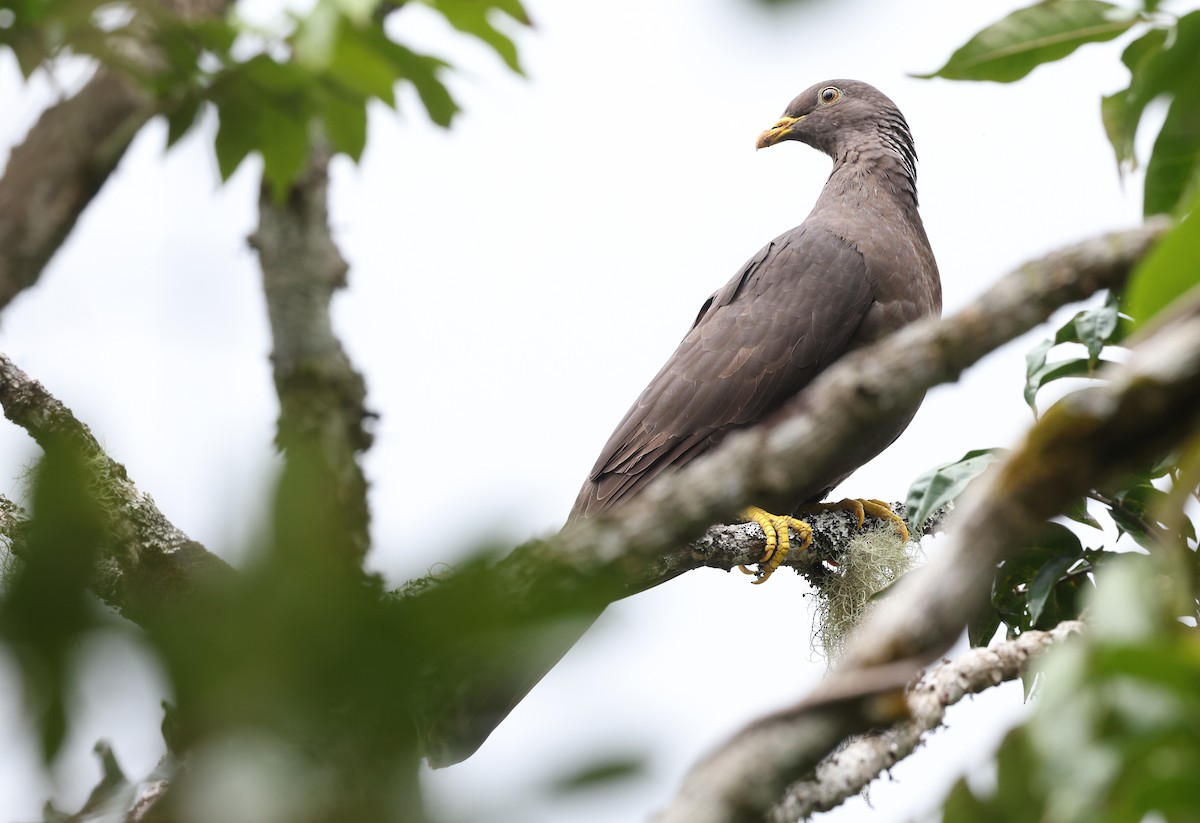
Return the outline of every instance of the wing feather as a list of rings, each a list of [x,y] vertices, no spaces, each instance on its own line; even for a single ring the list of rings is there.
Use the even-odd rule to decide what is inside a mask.
[[[874,299],[861,253],[826,229],[804,224],[771,242],[745,264],[729,282],[706,301],[683,341],[636,401],[611,436],[579,494],[571,517],[595,515],[630,497],[664,471],[680,467],[719,443],[728,431],[761,421],[792,397],[845,351]]]

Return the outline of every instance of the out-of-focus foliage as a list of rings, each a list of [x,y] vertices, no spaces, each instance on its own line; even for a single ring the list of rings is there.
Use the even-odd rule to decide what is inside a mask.
[[[983,29],[956,51],[940,69],[923,77],[939,77],[958,80],[984,80],[1011,82],[1023,78],[1039,65],[1066,57],[1082,45],[1114,39],[1126,31],[1139,20],[1136,12],[1099,0],[1045,0],[1032,6],[1015,11],[1002,20]]]
[[[86,461],[66,442],[48,452],[34,474],[31,492],[32,519],[27,526],[22,561],[13,565],[0,596],[0,638],[15,655],[24,681],[24,699],[39,732],[42,754],[47,763],[55,758],[66,736],[68,721],[66,707],[74,649],[82,637],[97,624],[100,612],[87,588],[104,531],[99,506],[92,493]]]
[[[1094,572],[1112,557],[1116,545],[1104,545],[1114,538],[1128,534],[1137,544],[1149,549],[1170,541],[1195,541],[1193,521],[1182,515],[1181,504],[1164,490],[1174,488],[1187,493],[1190,476],[1174,454],[1110,487],[1093,489],[1062,514],[1064,518],[1079,525],[1073,530],[1056,523],[1049,524],[1038,540],[999,567],[993,586],[992,609],[967,628],[972,645],[987,645],[1002,623],[1010,636],[1031,629],[1049,629],[1063,620],[1079,617]],[[1100,367],[1118,347],[1129,325],[1129,318],[1121,314],[1117,297],[1110,294],[1102,306],[1077,313],[1027,354],[1025,400],[1036,413],[1036,393],[1047,384],[1068,376],[1094,382],[1104,378]],[[914,480],[907,501],[914,530],[919,527],[927,513],[960,497],[974,480],[999,459],[1000,449],[970,451],[959,460],[936,467]],[[1061,347],[1070,354],[1048,363],[1047,355]],[[1087,548],[1079,535],[1092,535],[1099,548]]]
[[[1109,488],[1094,488],[1064,514],[1064,523],[1049,523],[1039,540],[996,570],[990,610],[968,628],[972,645],[987,644],[1002,623],[1010,636],[1087,614],[1091,628],[1083,640],[1050,654],[1034,718],[1010,734],[998,753],[995,790],[979,791],[962,779],[944,802],[944,821],[1100,823],[1154,819],[1177,823],[1200,820],[1200,793],[1194,780],[1200,765],[1200,639],[1200,563],[1193,519],[1200,496],[1200,444],[1194,442],[1180,454],[1169,455]],[[1013,13],[973,37],[933,77],[1011,82],[1043,63],[1063,58],[1084,43],[1109,40],[1137,27],[1121,58],[1130,73],[1130,86],[1101,100],[1104,126],[1121,170],[1136,167],[1135,135],[1151,102],[1166,101],[1166,114],[1145,167],[1144,213],[1173,213],[1180,223],[1135,270],[1123,302],[1111,295],[1102,307],[1079,313],[1028,354],[1024,396],[1036,416],[1038,391],[1060,378],[1102,379],[1105,349],[1118,347],[1131,327],[1194,297],[1200,283],[1200,76],[1200,10],[1176,17],[1160,12],[1155,1],[1124,7],[1092,0],[1046,0]],[[935,471],[962,475],[970,469],[961,462]]]
[[[932,513],[961,496],[970,483],[1000,458],[1004,450],[996,449],[971,450],[958,460],[940,465],[920,475],[912,482],[906,500],[907,522],[912,533],[921,534],[926,521]]]
[[[1113,823],[1154,819],[1177,823],[1192,823],[1200,812],[1196,777],[1200,766],[1200,632],[1174,619],[1180,597],[1189,597],[1187,578],[1177,579],[1171,563],[1142,555],[1125,555],[1097,574],[1097,589],[1088,599],[1090,619],[1087,635],[1048,655],[1032,720],[1010,733],[997,754],[997,782],[994,790],[982,791],[961,779],[946,800],[943,820],[947,823],[1015,823],[1036,820],[1046,823]]]
[[[1116,296],[1110,293],[1102,307],[1081,311],[1058,329],[1052,338],[1048,338],[1028,352],[1026,356],[1026,382],[1024,394],[1026,402],[1037,416],[1036,397],[1041,388],[1054,381],[1069,377],[1078,378],[1094,378],[1101,363],[1110,362],[1100,357],[1105,346],[1119,343],[1122,336],[1122,318]],[[1047,362],[1048,352],[1066,344],[1077,344],[1083,347],[1085,356],[1070,356]]]
[[[228,178],[248,155],[258,152],[263,158],[266,179],[280,195],[304,168],[315,125],[321,127],[335,149],[357,160],[365,147],[368,104],[377,100],[394,109],[396,84],[407,82],[414,87],[429,117],[440,126],[449,126],[458,108],[443,79],[449,64],[439,57],[419,52],[392,37],[384,23],[389,16],[403,17],[405,3],[384,3],[379,0],[318,0],[305,15],[290,15],[268,30],[247,26],[232,12],[218,13],[232,3],[205,0],[217,12],[206,16],[173,15],[171,3],[143,0],[115,3],[98,0],[0,0],[0,13],[7,25],[0,25],[0,46],[10,47],[26,77],[60,56],[83,55],[137,78],[156,98],[169,123],[168,140],[171,145],[188,132],[206,103],[216,108],[221,123],[215,146],[221,177]],[[427,0],[427,4],[458,30],[491,48],[512,71],[521,72],[517,49],[508,28],[530,24],[520,0]]]

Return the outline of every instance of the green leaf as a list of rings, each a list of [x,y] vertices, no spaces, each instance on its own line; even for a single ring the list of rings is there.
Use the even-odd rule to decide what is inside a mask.
[[[1000,459],[1001,449],[983,449],[970,451],[958,460],[938,466],[916,478],[910,487],[906,500],[909,528],[914,533],[919,534],[925,521],[934,511],[957,498],[973,480],[981,474],[993,463]]]
[[[43,758],[48,764],[56,757],[68,733],[69,674],[81,637],[97,623],[87,585],[91,579],[96,555],[106,535],[104,515],[94,496],[92,467],[72,442],[65,437],[45,443],[45,453],[37,467],[31,492],[31,515],[24,554],[0,594],[0,634],[19,667],[29,717],[37,724]]]
[[[1192,81],[1185,84],[1175,95],[1154,145],[1146,170],[1144,212],[1147,217],[1156,214],[1182,214],[1191,199],[1200,189],[1200,55],[1192,71]]]
[[[363,97],[375,97],[394,107],[394,86],[402,77],[394,61],[390,59],[391,42],[379,26],[356,27],[343,20],[328,65],[329,76],[350,91]]]
[[[367,139],[367,110],[365,102],[343,93],[338,88],[326,92],[321,99],[322,117],[326,134],[336,150],[347,155],[356,162],[360,160]]]
[[[1000,623],[1000,617],[994,609],[988,608],[975,618],[968,622],[967,631],[969,643],[973,647],[979,647],[988,645],[998,630]]]
[[[1086,357],[1063,361],[1057,361],[1045,364],[1035,372],[1027,374],[1024,398],[1032,410],[1037,414],[1036,397],[1039,390],[1050,382],[1065,378],[1081,378],[1091,377],[1094,373],[1094,366]]]
[[[511,70],[519,74],[524,74],[519,62],[516,45],[509,36],[504,33],[491,22],[493,12],[499,11],[521,24],[530,25],[530,20],[519,0],[425,0],[428,4],[442,14],[453,27],[466,34],[472,35],[493,49]]]
[[[1079,498],[1063,513],[1065,517],[1081,524],[1089,526],[1096,529],[1102,528],[1099,522],[1089,513],[1088,506],[1088,497]]]
[[[1029,585],[1027,596],[1027,605],[1031,625],[1037,625],[1040,620],[1048,598],[1062,577],[1078,561],[1078,556],[1073,557],[1068,555],[1053,558],[1045,563],[1038,571]],[[1078,553],[1082,553],[1081,545]]]
[[[606,789],[617,782],[637,777],[645,773],[647,766],[644,757],[637,755],[628,755],[605,758],[588,764],[582,768],[555,779],[549,787],[550,792],[554,794],[567,794],[583,790]]]
[[[260,124],[260,143],[259,148],[264,164],[264,178],[271,186],[277,198],[281,200],[285,191],[306,167],[310,144],[308,117],[293,110],[266,105],[262,109]]]
[[[431,120],[442,127],[448,127],[455,115],[460,109],[438,76],[438,72],[448,65],[437,58],[416,53],[397,43],[390,43],[388,50],[389,57],[400,71],[403,76],[413,84]]]
[[[1011,82],[1022,78],[1039,65],[1061,59],[1086,43],[1111,40],[1127,30],[1141,18],[1137,13],[1099,0],[1046,0],[1016,11],[982,30],[956,51],[942,68],[923,77]]]
[[[167,113],[168,134],[167,139],[167,146],[171,147],[190,131],[194,125],[204,101],[200,94],[188,94]]]
[[[945,800],[942,812],[943,823],[997,823],[1001,820],[990,811],[985,803],[975,796],[964,778],[960,778],[951,789]]]
[[[1193,213],[1168,233],[1134,270],[1125,294],[1126,311],[1139,324],[1144,324],[1172,303],[1200,285],[1200,190],[1194,195],[1191,207]]]
[[[1126,90],[1101,98],[1101,113],[1107,136],[1114,150],[1119,168],[1134,164],[1136,160],[1134,143],[1138,127],[1146,105],[1156,96],[1165,91],[1160,73],[1152,68],[1154,62],[1160,59],[1168,34],[1166,29],[1154,28],[1130,43],[1122,53],[1122,61],[1131,72],[1131,84]]]
[[[258,151],[263,159],[265,177],[278,197],[305,167],[310,140],[309,129],[312,120],[317,114],[317,88],[313,75],[300,65],[279,63],[265,55],[259,55],[224,72],[213,85],[210,96],[217,108],[220,122],[215,145],[219,168],[223,179],[228,179],[251,152]]]
[[[1071,322],[1074,332],[1074,341],[1082,344],[1087,348],[1092,364],[1095,365],[1099,360],[1102,349],[1111,342],[1118,328],[1118,322],[1120,318],[1119,300],[1111,290],[1107,295],[1103,306],[1077,313]]]

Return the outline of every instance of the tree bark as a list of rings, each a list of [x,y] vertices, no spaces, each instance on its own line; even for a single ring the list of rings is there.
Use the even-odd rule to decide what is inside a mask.
[[[260,197],[260,223],[249,242],[259,253],[274,349],[271,357],[280,408],[276,442],[286,455],[305,462],[308,480],[321,488],[313,497],[329,526],[330,552],[359,567],[369,547],[369,517],[366,480],[358,456],[372,444],[368,423],[376,416],[367,410],[364,378],[352,365],[334,332],[329,309],[334,293],[345,286],[348,266],[335,244],[328,222],[327,192],[330,151],[326,141],[317,138],[306,171],[281,198],[264,182]]]
[[[4,355],[0,353],[0,402],[8,419],[25,429],[44,450],[66,447],[76,449],[89,466],[93,495],[102,504],[111,541],[104,548],[91,585],[96,594],[131,620],[145,625],[165,606],[177,603],[199,588],[231,582],[235,573],[227,563],[188,537],[164,516],[149,496],[140,492],[129,478],[124,467],[106,454],[89,430],[66,407]],[[9,539],[16,555],[21,555],[25,517],[14,504],[0,507],[0,529]]]

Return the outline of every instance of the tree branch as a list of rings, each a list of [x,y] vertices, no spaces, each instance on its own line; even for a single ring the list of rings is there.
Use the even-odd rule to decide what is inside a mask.
[[[96,569],[92,587],[99,596],[131,620],[144,624],[158,612],[161,606],[187,596],[201,586],[231,580],[234,572],[224,561],[187,536],[166,519],[150,497],[138,491],[122,465],[109,458],[88,429],[63,404],[47,392],[43,386],[20,370],[6,355],[0,354],[0,402],[8,419],[25,429],[45,451],[65,445],[78,450],[90,469],[92,491],[105,510],[111,543],[102,548],[102,558]],[[23,547],[26,517],[11,503],[0,518],[0,529],[10,540],[15,554],[19,556]]]
[[[348,267],[331,236],[327,207],[329,147],[323,139],[316,139],[307,170],[280,200],[264,181],[260,198],[260,223],[249,242],[259,253],[274,348],[272,359],[275,384],[280,403],[277,444],[292,457],[303,456],[322,492],[315,501],[332,527],[330,535],[339,545],[330,547],[335,554],[359,565],[369,548],[369,515],[366,497],[367,485],[358,457],[372,442],[366,423],[375,416],[365,407],[366,390],[363,378],[347,357],[331,326],[330,305],[335,291],[345,286]]]
[[[1007,275],[954,317],[921,322],[838,361],[789,405],[791,414],[771,430],[761,426],[731,435],[718,448],[675,473],[661,477],[642,494],[608,516],[574,522],[550,539],[524,544],[485,571],[488,591],[500,592],[490,604],[497,623],[526,620],[531,612],[575,614],[586,604],[597,612],[603,605],[703,565],[730,567],[695,549],[691,541],[713,522],[732,518],[744,505],[785,506],[809,476],[831,474],[839,452],[864,430],[886,420],[892,403],[906,404],[939,383],[951,381],[981,357],[1047,319],[1056,309],[1106,288],[1120,289],[1134,266],[1171,225],[1161,218],[1130,230],[1100,236],[1049,254]],[[479,717],[479,691],[490,686],[462,681],[495,676],[486,666],[462,667],[429,677],[438,708],[426,741],[431,761],[445,763],[468,755],[505,715],[499,711],[484,720]],[[408,589],[409,599],[454,598],[479,587],[472,580],[454,581],[453,575]],[[904,687],[914,670],[931,658],[925,657],[863,679],[863,699],[871,699],[880,686]],[[786,783],[798,775],[786,769],[790,777],[757,799],[759,814],[779,799]],[[847,717],[858,718],[860,706],[850,691],[843,695]],[[846,735],[867,728],[841,724],[828,742],[830,747]],[[829,749],[821,749],[805,762],[808,769]],[[805,562],[806,558],[793,557],[788,565]],[[544,667],[545,656],[529,664]]]
[[[1050,631],[1028,631],[1013,639],[1000,642],[988,648],[975,648],[926,672],[906,695],[909,718],[887,730],[857,737],[819,763],[812,778],[791,784],[783,800],[767,814],[769,823],[788,823],[806,818],[816,812],[828,811],[862,791],[878,776],[914,751],[925,733],[942,725],[946,709],[964,698],[1018,677],[1025,672],[1030,661],[1053,644],[1085,629],[1080,621],[1065,621]]]
[[[46,109],[19,146],[14,147],[0,184],[0,310],[18,294],[35,283],[49,260],[68,236],[79,217],[113,171],[138,132],[164,105],[153,98],[135,79],[117,70],[101,67],[77,94]],[[216,16],[224,12],[232,0],[164,0],[163,7],[185,19]]]
[[[1200,303],[1198,299],[1139,340],[1132,340],[1129,362],[1105,371],[1106,383],[1069,395],[1045,413],[1020,445],[978,482],[960,509],[954,532],[948,535],[930,565],[908,576],[857,633],[839,666],[804,701],[748,726],[693,769],[661,821],[699,823],[760,820],[790,783],[811,771],[818,761],[848,736],[905,718],[908,710],[902,691],[917,669],[949,648],[968,621],[990,607],[988,595],[997,564],[1013,555],[1080,494],[1153,460],[1200,430]]]

